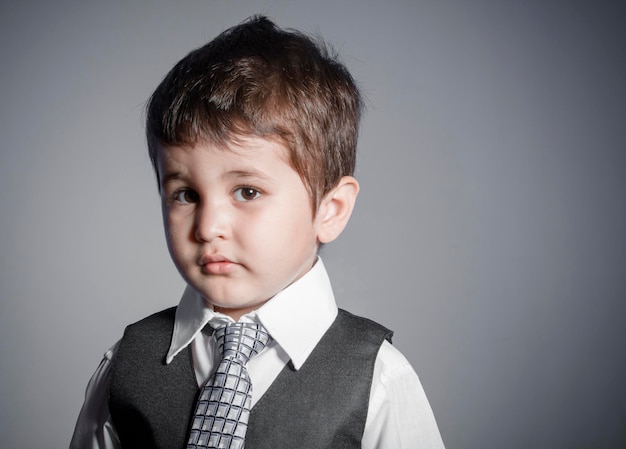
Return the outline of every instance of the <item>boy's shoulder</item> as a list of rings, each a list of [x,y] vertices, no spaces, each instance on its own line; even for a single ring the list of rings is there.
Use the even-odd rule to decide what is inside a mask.
[[[339,309],[335,324],[335,325],[344,329],[355,337],[362,338],[367,335],[371,335],[373,338],[380,339],[381,344],[383,339],[391,343],[393,335],[393,331],[378,323],[368,318],[355,315],[343,309]]]
[[[171,334],[174,327],[176,313],[177,307],[173,306],[154,313],[135,322],[128,325],[125,330],[123,340],[126,339],[130,336],[135,337],[143,335],[149,338],[154,338],[149,336],[153,336],[160,333],[166,334]]]
[[[158,311],[139,320],[135,322],[130,324],[129,327],[144,323],[147,324],[155,324],[172,321],[175,317],[177,306],[174,306]]]

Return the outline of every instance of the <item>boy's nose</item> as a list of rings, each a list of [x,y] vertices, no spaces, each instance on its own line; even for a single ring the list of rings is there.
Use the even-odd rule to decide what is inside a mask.
[[[205,204],[198,208],[196,212],[194,236],[197,241],[202,242],[209,242],[217,238],[226,238],[229,227],[228,224],[230,218],[225,207],[217,205],[211,205]]]

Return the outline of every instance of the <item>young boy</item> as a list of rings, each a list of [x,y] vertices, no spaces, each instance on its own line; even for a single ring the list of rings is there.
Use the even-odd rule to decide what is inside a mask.
[[[316,251],[341,233],[349,219],[360,187],[353,176],[362,97],[347,69],[320,45],[297,31],[279,29],[265,17],[255,17],[222,33],[215,40],[184,57],[169,73],[151,97],[147,109],[147,134],[149,151],[159,185],[168,249],[187,286],[178,307],[162,311],[128,327],[122,339],[108,352],[90,382],[70,447],[74,449],[103,448],[162,448],[229,447],[257,449],[326,448],[443,448],[434,417],[415,372],[390,342],[391,332],[374,322],[338,310],[326,271]]]

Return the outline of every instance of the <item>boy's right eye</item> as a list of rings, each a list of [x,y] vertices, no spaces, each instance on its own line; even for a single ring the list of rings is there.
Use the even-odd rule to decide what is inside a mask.
[[[190,204],[198,202],[200,196],[195,191],[187,189],[183,189],[176,192],[175,191],[174,198],[175,201],[181,204]]]

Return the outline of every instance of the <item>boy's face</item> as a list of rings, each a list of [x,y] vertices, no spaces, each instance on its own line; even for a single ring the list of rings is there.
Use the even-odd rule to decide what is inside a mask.
[[[241,139],[237,145],[230,145],[228,149],[221,149],[210,143],[199,144],[192,148],[182,147],[163,147],[159,155],[158,166],[161,182],[162,209],[169,251],[178,269],[186,281],[197,290],[214,309],[230,315],[236,320],[242,315],[257,308],[277,293],[305,274],[313,265],[318,247],[319,219],[313,216],[309,195],[299,175],[287,162],[287,150],[280,144],[271,140],[251,137]]]

